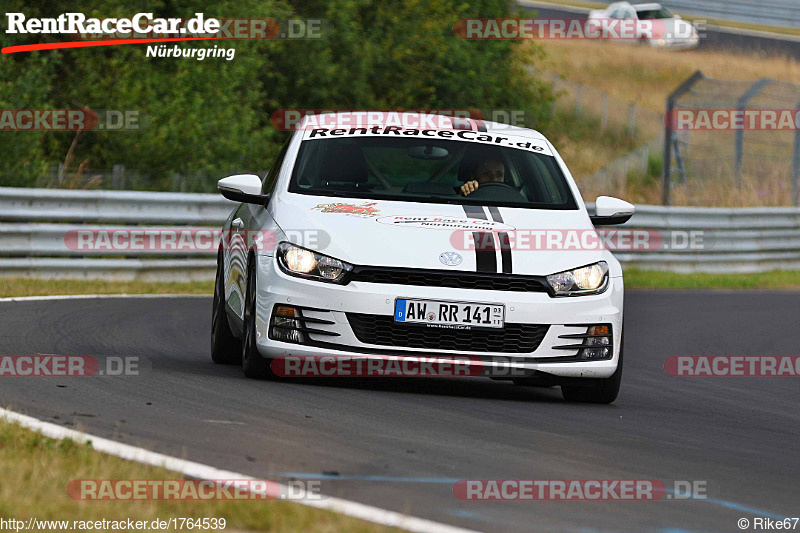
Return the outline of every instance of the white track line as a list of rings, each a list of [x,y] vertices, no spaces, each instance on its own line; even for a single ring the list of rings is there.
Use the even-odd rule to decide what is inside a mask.
[[[14,302],[37,301],[59,300],[80,299],[95,299],[118,298],[211,298],[212,294],[126,294],[98,294],[76,295],[29,296],[21,297],[6,297],[0,298],[0,302]]]
[[[59,439],[69,438],[77,442],[85,442],[90,441],[94,450],[125,459],[170,470],[192,478],[214,481],[219,480],[242,479],[254,480],[253,477],[177,458],[70,429],[11,411],[0,407],[0,419],[15,422],[26,428],[34,430],[48,437]],[[324,496],[318,500],[299,500],[295,502],[306,506],[329,510],[353,517],[379,524],[421,533],[475,533],[472,531],[428,520],[404,515],[396,512],[342,499]],[[289,488],[281,485],[282,493]]]

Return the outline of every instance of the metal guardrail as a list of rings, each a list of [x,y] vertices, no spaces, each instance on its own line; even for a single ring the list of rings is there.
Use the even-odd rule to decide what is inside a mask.
[[[104,228],[127,230],[161,228],[206,229],[219,230],[235,204],[217,195],[118,191],[82,191],[47,189],[0,188],[0,276],[47,278],[101,278],[117,280],[213,280],[215,246],[164,251],[127,249],[103,250],[81,250],[69,245],[67,236],[74,230]],[[650,206],[642,205],[629,223],[608,229],[633,229],[656,230],[669,246],[652,250],[615,252],[624,266],[674,271],[753,272],[780,269],[800,270],[800,208],[746,208],[742,209]],[[688,238],[699,239],[701,244],[692,248],[685,245]],[[684,246],[675,246],[676,237]]]
[[[0,222],[10,221],[31,222],[35,221],[72,222],[197,225],[221,225],[235,204],[216,194],[188,193],[163,193],[127,191],[49,189],[18,188],[0,187]]]
[[[0,187],[0,277],[65,278],[162,281],[192,281],[213,279],[216,263],[213,250],[185,249],[167,252],[150,250],[75,250],[66,243],[70,231],[91,228],[112,228],[126,230],[149,228],[204,228],[219,229],[236,204],[216,194],[14,188]]]
[[[677,248],[671,246],[652,251],[619,252],[614,255],[626,266],[647,269],[667,270],[678,272],[708,272],[733,273],[762,272],[772,270],[800,270],[800,208],[713,208],[646,206],[637,206],[637,212],[628,224],[619,227],[652,230],[658,230],[668,244],[672,239],[681,241]],[[685,239],[694,237],[698,239],[696,247],[683,246]]]
[[[748,0],[666,0],[662,3],[674,11],[725,20],[734,20],[756,24],[800,27],[800,11],[796,0],[762,0],[758,1]]]

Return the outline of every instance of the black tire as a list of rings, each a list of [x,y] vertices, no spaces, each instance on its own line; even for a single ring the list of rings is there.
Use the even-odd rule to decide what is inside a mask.
[[[618,366],[613,375],[608,378],[587,380],[588,386],[583,387],[577,386],[561,386],[563,396],[566,401],[571,402],[593,403],[600,404],[609,404],[613,402],[617,399],[619,393],[623,368],[623,352],[621,343]]]
[[[256,275],[255,258],[251,257],[248,262],[246,290],[241,348],[241,357],[244,374],[247,378],[262,379],[273,379],[277,377],[272,371],[269,360],[262,358],[258,351],[256,341],[255,321],[256,307]]]
[[[213,362],[219,364],[239,364],[241,360],[241,343],[234,335],[231,330],[225,309],[224,296],[224,288],[223,263],[220,251],[218,255],[216,276],[212,309],[211,340],[211,357]]]

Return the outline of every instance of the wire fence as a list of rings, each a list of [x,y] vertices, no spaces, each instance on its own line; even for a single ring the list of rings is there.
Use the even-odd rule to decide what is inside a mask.
[[[800,85],[765,78],[754,81],[737,81],[708,78],[698,71],[667,99],[668,119],[665,130],[668,140],[664,146],[664,169],[661,202],[665,205],[798,206],[798,185],[800,178]]]
[[[574,175],[576,181],[584,197],[591,198],[601,195],[629,196],[631,181],[636,181],[633,185],[638,187],[645,178],[654,172],[654,158],[659,158],[664,131],[664,115],[639,105],[635,102],[618,98],[602,90],[575,81],[569,80],[552,73],[543,73],[551,81],[557,98],[554,104],[553,112],[562,111],[574,114],[579,119],[596,120],[599,125],[599,134],[622,133],[632,139],[640,139],[643,143],[627,154],[586,175]],[[656,186],[653,198],[657,201],[658,191]]]
[[[547,74],[553,85],[557,98],[554,109],[567,109],[572,111],[577,117],[590,116],[600,119],[600,130],[614,129],[625,131],[629,136],[650,139],[656,138],[661,135],[663,120],[663,115],[641,106],[634,101],[620,99],[602,90],[549,73]]]

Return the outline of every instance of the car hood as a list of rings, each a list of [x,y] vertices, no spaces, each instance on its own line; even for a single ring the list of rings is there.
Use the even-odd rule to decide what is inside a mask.
[[[598,247],[583,249],[567,241],[588,233],[590,238],[596,235],[586,212],[582,210],[549,210],[455,205],[338,198],[288,194],[277,198],[270,205],[275,221],[284,233],[283,239],[353,264],[380,266],[462,271],[502,272],[530,275],[545,275],[585,265],[603,259],[604,251]],[[535,243],[537,237],[543,244],[551,235],[562,239],[560,248],[556,243],[541,250]],[[510,250],[501,252],[499,242],[502,232],[509,235]],[[476,251],[474,237],[476,233],[481,240],[480,251]]]

